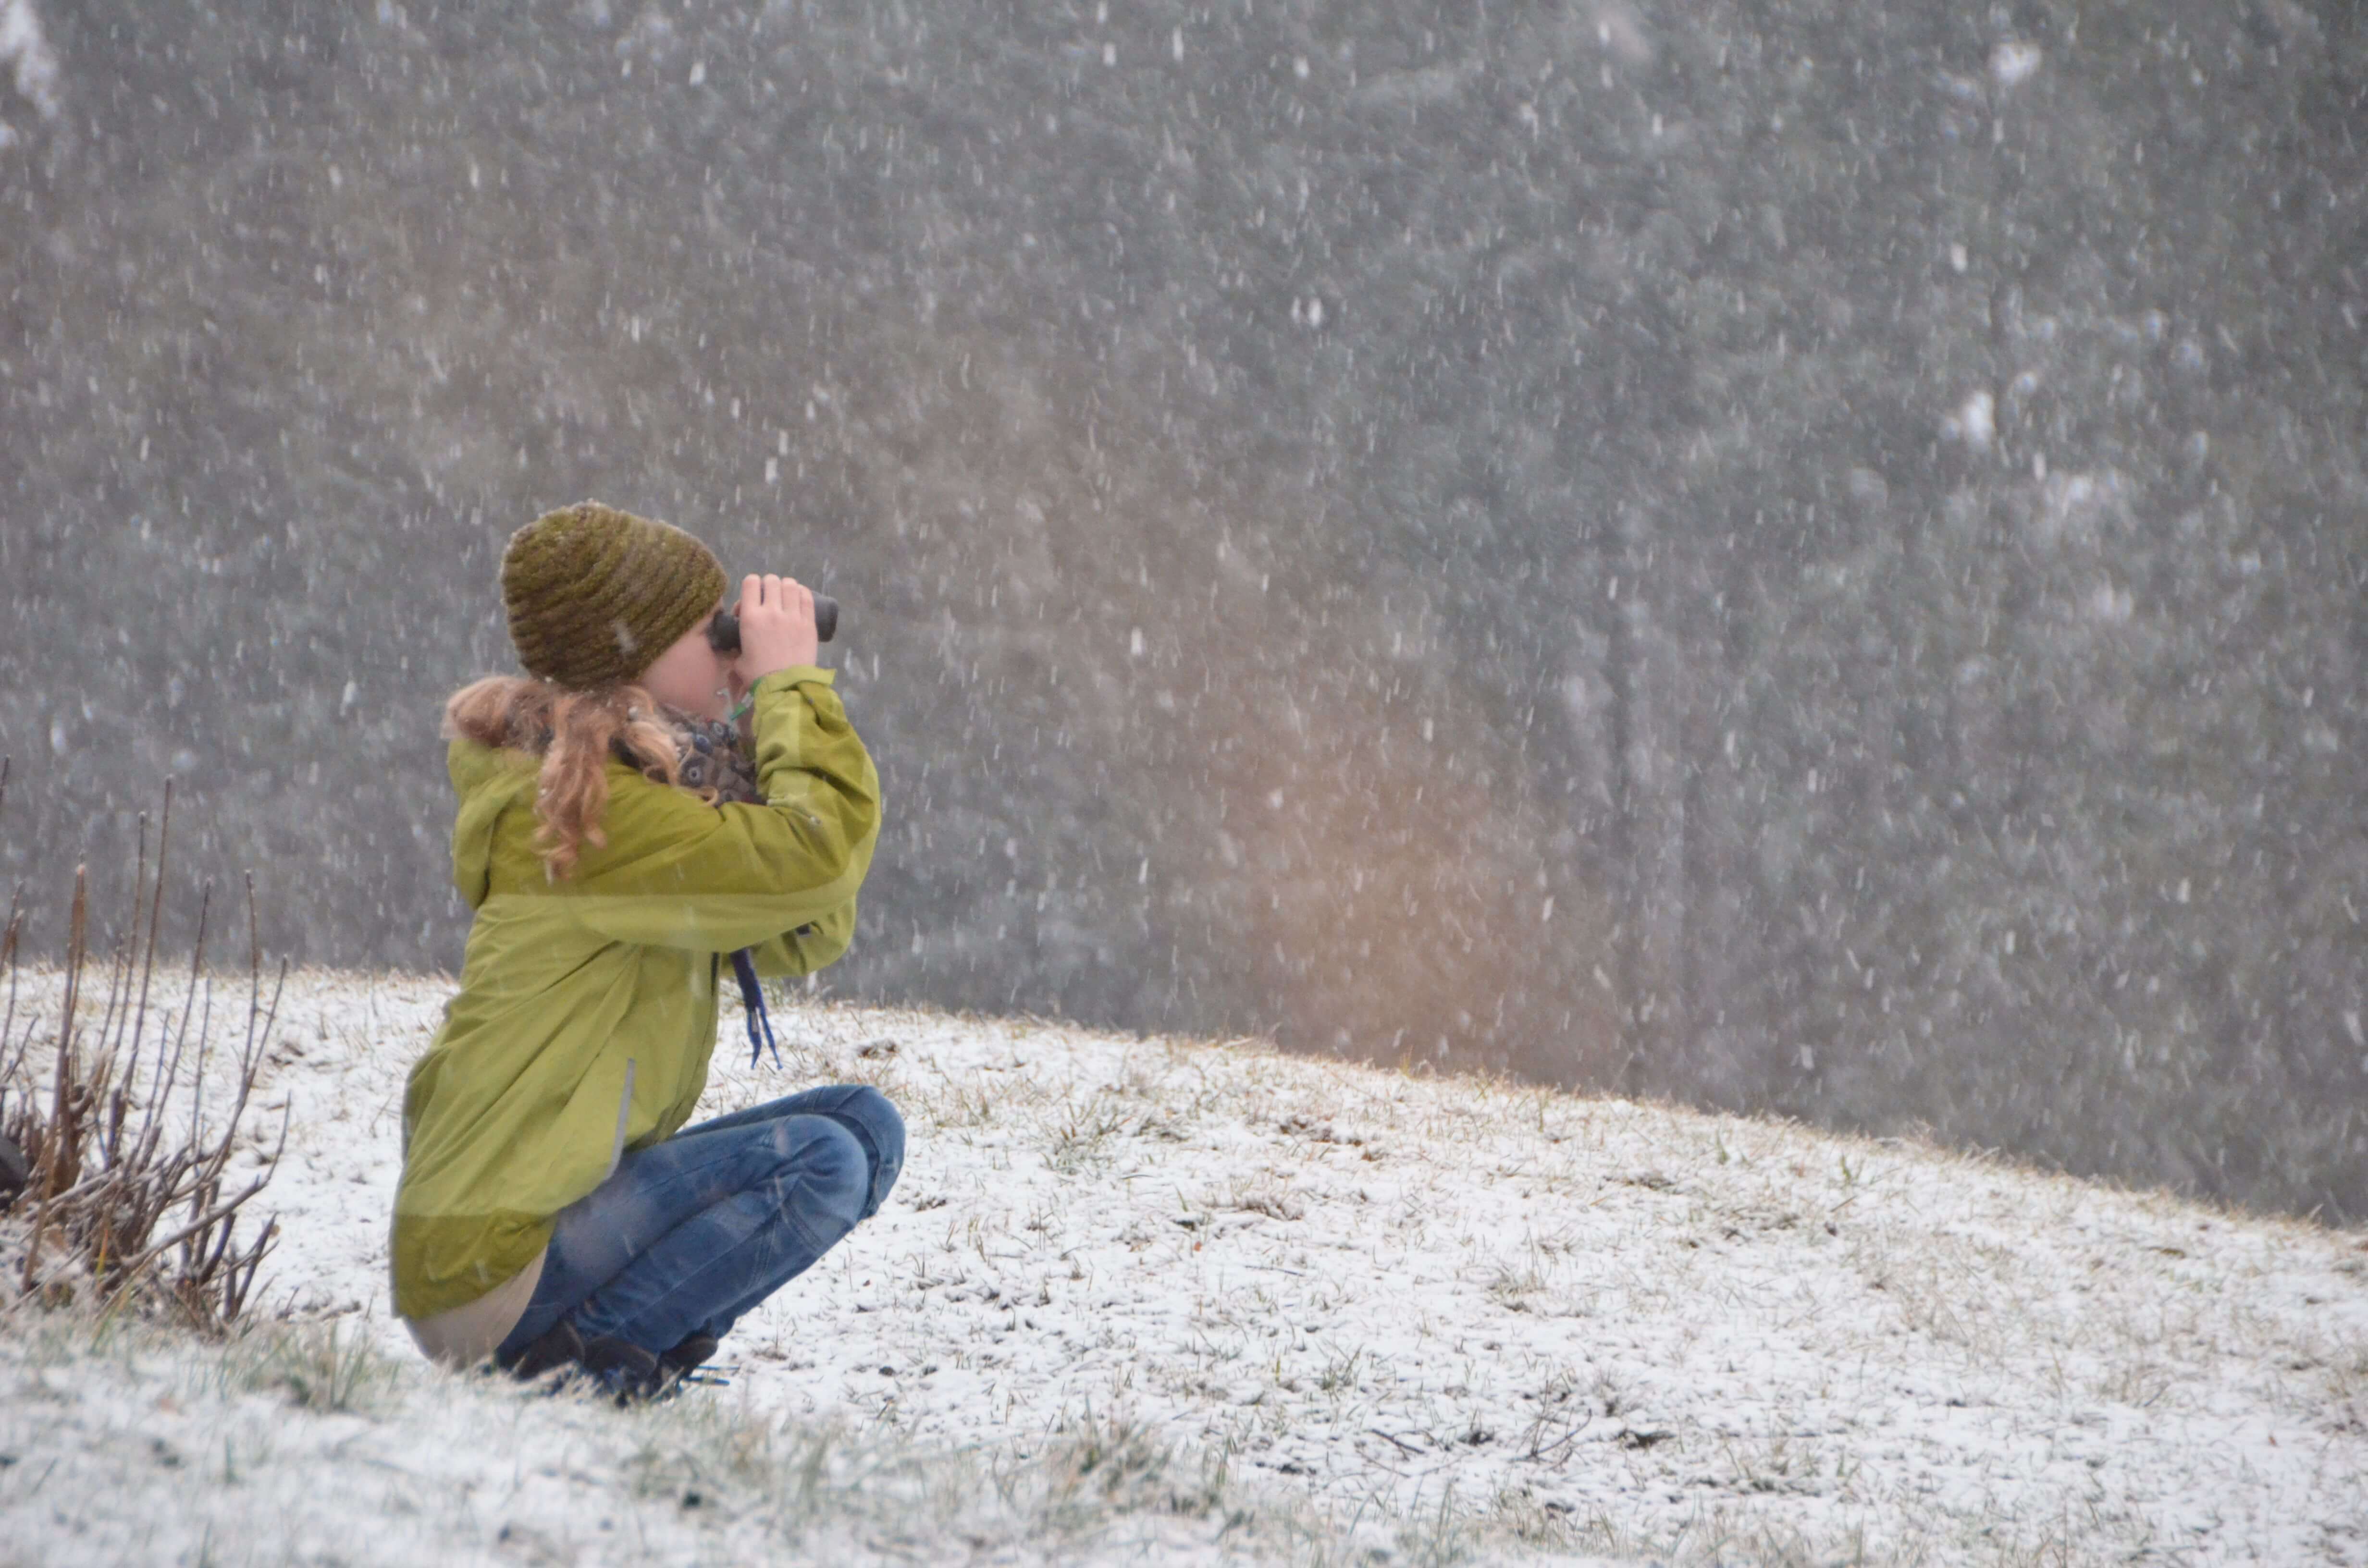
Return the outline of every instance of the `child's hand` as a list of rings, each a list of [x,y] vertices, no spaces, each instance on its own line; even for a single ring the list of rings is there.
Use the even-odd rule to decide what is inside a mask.
[[[744,691],[767,675],[796,665],[811,665],[817,662],[819,650],[812,591],[792,579],[772,574],[745,576],[738,608],[741,651],[732,668],[736,686]]]

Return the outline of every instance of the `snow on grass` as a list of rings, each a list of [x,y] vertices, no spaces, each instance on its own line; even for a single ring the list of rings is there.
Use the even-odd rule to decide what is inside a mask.
[[[887,1207],[726,1342],[732,1381],[657,1411],[624,1413],[425,1369],[385,1309],[384,1223],[397,1165],[402,1075],[432,1034],[449,982],[307,972],[291,978],[259,1107],[290,1138],[268,1194],[287,1233],[257,1298],[292,1322],[231,1347],[195,1347],[128,1328],[99,1336],[22,1308],[0,1324],[1,1561],[194,1560],[200,1528],[214,1561],[736,1561],[795,1540],[817,1561],[1520,1561],[1546,1556],[1698,1562],[2368,1562],[2368,1240],[2290,1221],[2248,1217],[1889,1142],[1471,1080],[1416,1077],[1231,1044],[1131,1040],[1056,1025],[826,1005],[776,1008],[788,1072],[733,1060],[728,1018],[706,1108],[720,1113],[823,1081],[877,1083],[908,1117],[908,1166]],[[356,1358],[349,1408],[291,1390],[283,1363],[330,1364]],[[124,1496],[176,1499],[183,1524],[139,1538]]]
[[[262,1328],[225,1346],[193,1345],[141,1326],[26,1314],[0,1344],[8,1462],[0,1474],[0,1563],[238,1563],[1116,1562],[1157,1558],[1252,1562],[1321,1551],[1331,1532],[1309,1505],[1266,1506],[1123,1423],[1079,1424],[1029,1456],[938,1454],[840,1423],[783,1423],[726,1393],[633,1412],[391,1360],[366,1333],[317,1324]]]

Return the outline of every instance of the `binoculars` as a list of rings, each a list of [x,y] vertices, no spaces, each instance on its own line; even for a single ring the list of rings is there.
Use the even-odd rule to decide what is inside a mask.
[[[708,625],[708,637],[711,644],[719,654],[736,655],[741,652],[740,626],[736,613],[728,609],[717,611]],[[839,606],[834,598],[816,593],[813,601],[817,641],[826,643],[834,639]]]

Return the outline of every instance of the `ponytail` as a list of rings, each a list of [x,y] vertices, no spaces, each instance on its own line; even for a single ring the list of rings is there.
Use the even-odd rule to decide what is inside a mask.
[[[530,677],[495,676],[481,678],[448,699],[441,735],[541,756],[535,807],[541,822],[533,840],[551,882],[570,877],[585,844],[602,848],[607,841],[599,826],[609,796],[605,764],[613,755],[655,783],[678,784],[677,743],[646,688],[620,683],[578,691]]]

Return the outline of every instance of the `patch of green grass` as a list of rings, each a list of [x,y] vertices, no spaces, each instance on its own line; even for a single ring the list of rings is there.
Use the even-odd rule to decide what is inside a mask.
[[[1066,1176],[1105,1162],[1109,1156],[1108,1141],[1124,1130],[1129,1117],[1099,1094],[1084,1104],[1068,1106],[1052,1124],[1046,1163],[1054,1171]]]
[[[398,1379],[395,1366],[371,1343],[360,1325],[326,1323],[256,1325],[225,1349],[225,1363],[236,1382],[253,1392],[279,1392],[294,1408],[322,1414],[374,1414],[382,1409]]]

